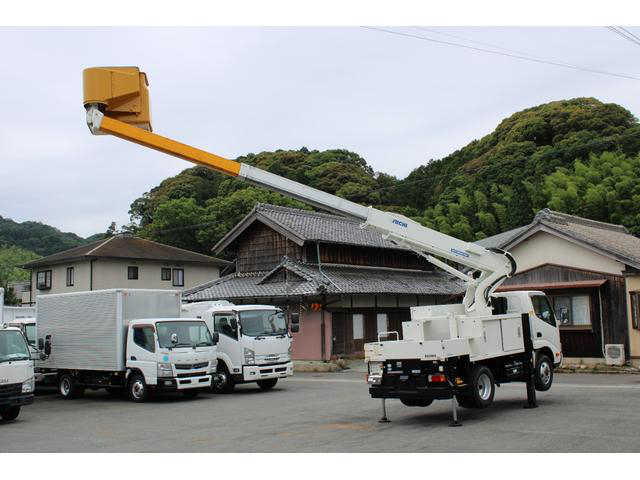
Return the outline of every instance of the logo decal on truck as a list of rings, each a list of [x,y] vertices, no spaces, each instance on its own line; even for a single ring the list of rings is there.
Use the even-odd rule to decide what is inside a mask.
[[[456,255],[461,256],[467,258],[470,256],[468,253],[452,248],[449,250]]]
[[[409,225],[405,222],[398,219],[395,219],[391,222],[394,224],[400,226],[404,228],[407,228],[408,226]]]

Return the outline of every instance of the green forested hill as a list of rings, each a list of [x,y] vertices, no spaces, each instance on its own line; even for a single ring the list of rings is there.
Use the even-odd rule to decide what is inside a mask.
[[[640,199],[640,127],[631,113],[619,105],[603,103],[593,98],[577,98],[542,105],[519,112],[502,121],[493,132],[441,159],[428,161],[402,180],[373,170],[358,154],[344,150],[311,151],[307,150],[266,152],[247,155],[239,160],[357,202],[403,213],[441,231],[468,240],[480,239],[530,222],[536,210],[546,207],[599,220],[625,224],[635,234],[640,234],[640,214],[636,212]],[[259,201],[303,207],[299,202],[242,183],[201,167],[193,167],[165,181],[132,203],[130,213],[141,235],[166,243],[207,253],[213,245]]]
[[[16,246],[34,252],[40,256],[44,256],[81,245],[87,241],[76,234],[68,232],[63,232],[51,226],[39,222],[27,221],[19,223],[7,218],[0,217],[0,246]]]

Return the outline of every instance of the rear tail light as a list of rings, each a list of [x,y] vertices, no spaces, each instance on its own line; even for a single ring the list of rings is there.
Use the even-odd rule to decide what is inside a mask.
[[[443,383],[447,381],[446,378],[447,377],[443,374],[433,374],[428,376],[428,381],[431,382],[441,382]]]

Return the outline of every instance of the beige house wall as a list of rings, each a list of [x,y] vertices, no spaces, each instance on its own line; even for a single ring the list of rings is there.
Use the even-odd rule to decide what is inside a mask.
[[[633,328],[632,324],[631,305],[629,293],[633,291],[640,291],[640,275],[626,277],[627,307],[627,316],[628,320],[630,351],[628,354],[629,357],[635,358],[636,362],[640,359],[640,330]]]
[[[212,265],[188,264],[178,264],[160,261],[107,259],[98,259],[93,261],[93,287],[90,280],[91,262],[87,260],[34,269],[32,273],[32,302],[36,302],[37,296],[43,294],[72,293],[70,292],[116,288],[174,289],[188,289],[219,278],[219,267]],[[161,280],[161,268],[184,268],[184,287],[174,287],[172,280],[166,281]],[[37,271],[52,270],[51,290],[37,290]],[[74,286],[66,287],[66,267],[74,267],[75,273]],[[128,280],[127,276],[128,266],[138,266],[138,280]]]
[[[603,272],[620,275],[625,267],[622,263],[572,242],[560,238],[545,232],[538,232],[509,250],[516,260],[519,272],[533,268],[548,263],[594,271]]]

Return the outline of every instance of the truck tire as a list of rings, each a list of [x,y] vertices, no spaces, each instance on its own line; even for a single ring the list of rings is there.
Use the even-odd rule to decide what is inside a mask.
[[[19,406],[15,406],[15,407],[6,408],[6,409],[0,411],[0,417],[5,421],[11,421],[15,420],[18,416],[20,412],[20,408]]]
[[[234,389],[235,383],[225,364],[221,362],[218,367],[218,374],[221,380],[220,382],[216,383],[213,388],[215,392],[220,393],[231,393]]]
[[[535,388],[539,391],[545,391],[549,390],[553,382],[553,363],[547,354],[541,354],[537,356],[535,367]]]
[[[272,389],[277,383],[278,379],[274,378],[275,379],[258,380],[257,383],[260,388],[261,389],[267,391]]]
[[[145,379],[143,375],[138,373],[131,374],[128,384],[128,390],[129,396],[131,400],[137,403],[141,403],[146,402],[149,398],[149,389],[146,383]]]
[[[433,399],[401,399],[401,403],[406,406],[413,407],[426,407],[432,404],[433,403]]]
[[[474,365],[471,370],[471,379],[469,383],[469,390],[465,397],[464,403],[468,401],[474,408],[483,409],[489,407],[493,402],[495,391],[495,383],[493,375],[490,369],[483,365]]]
[[[84,393],[84,387],[76,385],[74,376],[68,373],[64,373],[59,377],[58,382],[58,387],[60,395],[63,399],[71,399],[81,397]]]

